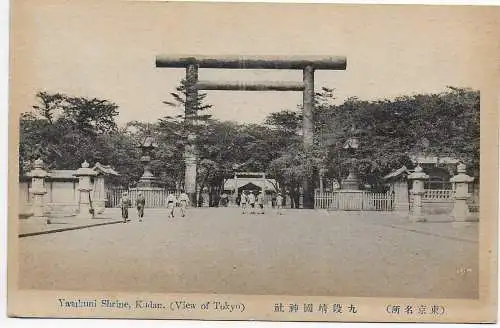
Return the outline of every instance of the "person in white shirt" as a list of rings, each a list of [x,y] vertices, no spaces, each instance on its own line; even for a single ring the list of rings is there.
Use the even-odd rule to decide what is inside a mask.
[[[242,214],[246,214],[247,203],[248,201],[247,199],[248,197],[245,191],[242,191],[240,199],[240,205],[242,210]]]
[[[167,205],[168,210],[169,208],[169,218],[174,218],[174,212],[177,201],[177,200],[173,192],[170,192],[166,199]]]
[[[252,191],[250,191],[248,197],[248,203],[250,207],[250,213],[253,214],[255,213],[255,196]]]
[[[282,215],[283,197],[279,191],[276,197],[276,203],[277,213],[278,215]]]
[[[189,204],[189,198],[187,194],[182,190],[178,198],[181,214],[182,217],[185,217],[186,209]]]

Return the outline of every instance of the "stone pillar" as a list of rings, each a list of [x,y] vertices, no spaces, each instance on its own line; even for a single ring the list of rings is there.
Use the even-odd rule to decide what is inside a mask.
[[[194,63],[187,65],[186,70],[186,75],[185,79],[186,85],[185,84],[186,89],[186,93],[185,114],[186,118],[193,119],[194,114],[197,114],[198,90],[196,86],[198,79],[198,65]]]
[[[312,148],[314,140],[314,133],[313,135],[314,127],[313,120],[314,98],[314,68],[308,64],[303,70],[303,80],[304,84],[303,99],[303,144],[306,151]],[[311,179],[304,179],[302,183],[303,195],[303,208],[307,208],[309,209],[314,208],[313,186]]]
[[[427,174],[424,173],[422,168],[418,165],[415,169],[414,173],[413,173],[408,176],[408,179],[413,180],[413,184],[411,192],[413,196],[413,204],[412,209],[410,213],[410,220],[417,222],[422,222],[426,221],[426,220],[422,213],[422,199],[425,192],[424,185],[424,181],[429,178]]]
[[[319,189],[320,193],[323,193],[324,191],[324,178],[326,169],[322,168],[320,168],[319,173]]]
[[[394,191],[395,211],[402,213],[408,213],[409,211],[409,205],[408,184],[406,180],[405,178],[405,180],[397,181],[394,182]]]
[[[195,207],[202,207],[202,191],[199,185],[196,185],[195,190],[196,190],[195,197]]]
[[[195,143],[196,138],[196,134],[189,134],[187,137],[187,143],[184,156],[185,162],[185,191],[189,197],[191,205],[194,207],[198,206],[196,191],[197,167],[197,151]],[[198,123],[195,118],[198,108],[198,91],[196,84],[198,81],[198,65],[195,63],[190,63],[186,68],[186,75],[185,79],[186,85],[185,120],[190,124],[195,125]]]
[[[196,207],[198,203],[197,200],[196,179],[197,175],[197,158],[196,147],[194,143],[196,138],[195,134],[190,134],[187,139],[188,143],[186,146],[184,155],[185,167],[185,184],[184,182],[185,191],[189,198],[191,206]]]
[[[104,176],[101,174],[96,177],[94,181],[94,197],[92,200],[93,206],[97,214],[101,214],[104,212],[105,208],[105,204],[106,200],[105,196],[105,191]]]
[[[77,217],[83,219],[91,219],[95,217],[90,211],[90,192],[92,189],[90,182],[91,177],[96,175],[96,172],[89,167],[89,164],[86,160],[76,172],[75,175],[79,178],[79,182],[78,189],[80,191],[79,208],[79,212]]]
[[[454,219],[456,223],[464,222],[468,221],[470,214],[467,202],[467,200],[470,196],[468,190],[469,183],[473,182],[474,178],[467,175],[466,172],[466,166],[463,164],[459,164],[457,168],[458,174],[451,178],[450,181],[455,184],[455,191],[453,213]]]
[[[44,164],[41,159],[34,160],[34,169],[29,173],[32,178],[32,185],[30,189],[29,188],[29,193],[33,194],[33,200],[32,207],[33,217],[37,219],[48,219],[45,215],[44,206],[44,196],[47,192],[45,185],[45,178],[49,175],[43,168]]]
[[[237,208],[238,205],[237,203],[238,191],[238,182],[237,184],[238,179],[237,175],[235,172],[234,179],[234,187],[233,200],[234,204]]]
[[[266,178],[265,173],[263,173],[261,178],[262,180],[262,191],[263,203],[265,207],[267,204],[267,198],[266,193],[267,189],[266,182]]]

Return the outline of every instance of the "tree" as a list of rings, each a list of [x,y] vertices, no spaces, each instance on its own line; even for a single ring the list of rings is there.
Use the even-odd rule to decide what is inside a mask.
[[[130,128],[126,126],[114,132],[102,135],[102,145],[103,149],[106,154],[105,164],[111,164],[120,175],[117,177],[110,177],[110,182],[115,185],[124,186],[134,185],[139,179],[143,172],[143,167],[139,160],[141,156],[139,146],[140,138],[139,140],[136,133],[130,131]]]
[[[70,122],[75,127],[81,131],[85,131],[91,134],[103,133],[115,131],[117,127],[115,120],[115,118],[118,114],[118,106],[115,104],[105,100],[95,98],[89,99],[81,97],[65,97],[65,104],[63,105],[64,119]]]
[[[281,129],[282,132],[289,136],[296,135],[298,130],[301,128],[302,117],[302,113],[296,112],[297,111],[283,110],[285,111],[275,112],[270,114],[265,120],[265,124],[278,129]]]
[[[322,121],[320,119],[322,143],[329,151],[329,175],[339,179],[347,174],[346,166],[353,165],[357,168],[362,182],[374,185],[383,183],[380,178],[391,171],[404,165],[411,167],[410,155],[452,156],[475,168],[479,168],[479,92],[468,89],[449,88],[445,92],[434,94],[423,94],[412,96],[404,96],[391,100],[364,101],[352,97],[340,105],[331,106],[328,110],[324,111]],[[351,136],[351,127],[355,125],[360,144],[354,162],[342,149],[342,145]]]
[[[54,119],[60,115],[62,111],[62,106],[66,98],[65,95],[58,93],[52,94],[45,91],[37,92],[36,98],[37,97],[40,103],[39,105],[34,105],[33,108],[35,113],[41,118],[47,120],[49,124],[53,124]]]
[[[203,114],[214,106],[205,103],[206,93],[197,92],[197,96],[193,101],[192,108],[186,108],[187,98],[187,83],[185,79],[182,79],[176,88],[176,92],[170,93],[174,101],[162,101],[166,105],[180,109],[183,113],[173,116],[165,116],[161,121],[170,121],[174,120],[183,122],[181,134],[182,132],[185,137],[189,133],[194,133],[198,132],[199,126],[206,122],[211,118],[211,114]]]
[[[21,174],[30,169],[29,163],[41,156],[49,168],[60,169],[78,168],[83,161],[107,163],[110,155],[105,136],[116,131],[115,115],[118,115],[117,105],[108,101],[95,98],[91,99],[67,96],[59,93],[51,94],[47,92],[40,92],[36,94],[39,104],[33,105],[33,112],[23,114],[20,119],[20,162]]]
[[[213,106],[205,103],[206,93],[201,93],[197,92],[195,99],[188,100],[188,88],[187,81],[183,79],[180,83],[175,92],[170,93],[174,101],[163,101],[163,103],[172,107],[180,108],[184,113],[173,116],[167,116],[161,119],[159,123],[161,128],[164,129],[165,134],[172,135],[177,139],[176,146],[179,149],[180,153],[184,153],[184,149],[189,145],[188,136],[195,136],[197,141],[198,146],[203,145],[202,136],[208,122],[211,118],[210,114],[203,113]],[[192,101],[191,106],[186,106],[188,101]],[[198,160],[203,159],[203,157],[199,157]],[[198,151],[201,148],[197,147]]]
[[[303,145],[299,145],[290,147],[278,157],[271,161],[269,166],[269,170],[273,176],[277,179],[282,189],[288,191],[293,202],[292,206],[298,207],[302,181],[306,180],[311,181],[317,174],[318,169],[325,164],[325,152],[324,150],[314,146],[309,149],[304,149]]]

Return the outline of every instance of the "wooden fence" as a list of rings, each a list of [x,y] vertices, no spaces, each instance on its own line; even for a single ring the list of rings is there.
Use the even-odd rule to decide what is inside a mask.
[[[142,189],[132,188],[128,189],[126,188],[113,188],[111,189],[107,189],[106,194],[107,201],[106,203],[106,207],[118,207],[123,193],[127,191],[133,207],[140,191],[144,197],[146,202],[145,206],[148,208],[162,208],[167,207],[166,200],[167,196],[171,191],[166,189],[156,188],[140,188]],[[180,196],[178,191],[172,191],[176,197]]]
[[[342,190],[330,192],[324,192],[322,193],[316,190],[314,199],[315,205],[314,207],[318,209],[343,210],[348,211],[352,210],[363,211],[392,211],[394,207],[394,197],[391,192],[383,193],[376,193],[365,191],[352,191]]]
[[[114,187],[106,189],[106,207],[111,208],[118,207],[122,196],[123,192],[128,192],[128,196],[134,206],[139,192],[141,192],[145,198],[147,208],[167,208],[166,199],[171,190],[159,188],[142,188],[138,189],[134,188],[124,188]],[[201,199],[202,206],[209,206],[209,196],[207,192],[202,192],[199,196]],[[273,204],[272,200],[274,196],[266,193],[265,197],[264,204],[270,208]],[[285,208],[292,208],[292,201],[288,195],[286,195],[284,205]],[[229,195],[229,206],[236,206],[234,202],[234,195]],[[303,208],[303,195],[300,195],[299,200],[298,208]],[[179,195],[179,191],[172,191],[177,198]],[[219,199],[216,199],[212,205],[216,206]]]

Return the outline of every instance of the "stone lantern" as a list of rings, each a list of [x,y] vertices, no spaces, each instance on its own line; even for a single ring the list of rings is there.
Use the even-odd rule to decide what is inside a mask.
[[[78,177],[79,179],[78,189],[80,193],[79,204],[79,212],[77,218],[88,219],[94,218],[94,209],[91,205],[90,192],[92,189],[90,178],[98,174],[94,170],[89,167],[89,163],[86,161],[84,161],[74,175]]]
[[[356,169],[352,163],[349,167],[349,174],[347,178],[342,182],[342,189],[351,190],[359,190],[359,181],[356,174]],[[346,142],[343,147],[348,153],[352,160],[354,160],[355,154],[359,146],[359,141],[358,136],[354,135],[349,138]]]
[[[467,202],[467,200],[470,196],[468,190],[469,183],[473,182],[474,178],[467,175],[466,172],[466,167],[464,164],[460,163],[457,168],[458,174],[451,178],[450,181],[455,184],[455,190],[453,214],[454,216],[455,222],[466,222],[470,214]]]
[[[33,206],[32,204],[33,217],[36,218],[46,219],[44,211],[44,196],[47,192],[45,185],[45,178],[49,175],[43,168],[44,164],[41,159],[34,160],[34,169],[29,173],[32,178],[32,185],[29,191],[33,196]]]
[[[155,139],[151,135],[147,135],[142,141],[139,147],[142,153],[142,156],[140,160],[144,167],[144,172],[138,183],[138,187],[144,187],[148,188],[153,186],[156,181],[156,179],[151,171],[151,159],[153,150],[158,147]]]
[[[412,221],[421,222],[426,221],[425,217],[422,214],[422,199],[425,192],[424,185],[424,181],[430,177],[424,173],[422,168],[419,164],[415,169],[413,173],[411,173],[408,177],[409,180],[413,180],[413,183],[411,193],[413,196],[413,203],[412,210],[410,214],[410,218]]]

